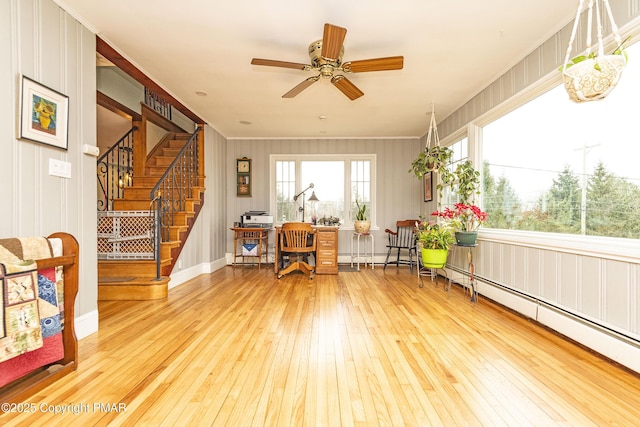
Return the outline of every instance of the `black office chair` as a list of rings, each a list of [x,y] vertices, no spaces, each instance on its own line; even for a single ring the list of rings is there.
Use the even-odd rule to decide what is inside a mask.
[[[388,251],[383,269],[385,271],[387,264],[394,264],[398,267],[402,264],[410,266],[411,273],[414,263],[418,262],[417,256],[416,235],[416,224],[420,220],[401,220],[396,222],[396,230],[384,229],[387,234],[388,242],[386,246]],[[392,251],[396,251],[396,257],[395,261],[389,261]]]

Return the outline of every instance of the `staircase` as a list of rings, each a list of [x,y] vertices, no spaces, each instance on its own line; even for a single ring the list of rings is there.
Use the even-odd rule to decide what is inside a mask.
[[[134,177],[132,185],[124,188],[120,197],[113,200],[112,211],[148,211],[152,215],[157,203],[152,201],[151,194],[160,181],[171,181],[170,186],[162,185],[154,192],[162,196],[163,206],[172,205],[172,213],[162,213],[160,235],[160,264],[154,259],[132,259],[98,260],[98,300],[148,300],[165,298],[168,293],[169,277],[204,202],[204,178],[201,167],[197,166],[188,168],[189,173],[198,175],[187,179],[179,174],[187,173],[179,164],[177,168],[178,176],[174,170],[166,170],[183,150],[192,135],[184,133],[173,133],[158,144],[146,159],[143,174]],[[187,188],[182,188],[175,183],[182,184],[188,180],[193,184]],[[98,230],[99,236],[107,234],[108,230]],[[182,203],[174,203],[179,193]],[[170,172],[169,177],[162,177]]]

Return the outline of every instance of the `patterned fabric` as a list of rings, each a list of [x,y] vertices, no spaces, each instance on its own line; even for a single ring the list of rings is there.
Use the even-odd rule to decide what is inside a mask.
[[[59,290],[63,285],[60,268],[51,268],[36,272],[36,262],[31,260],[52,257],[52,247],[48,239],[40,237],[24,238],[0,239],[0,279],[2,287],[2,296],[0,303],[0,311],[3,317],[0,323],[0,362],[8,360],[27,352],[31,352],[43,346],[43,339],[56,338],[45,342],[52,343],[53,347],[46,349],[47,358],[56,357],[55,359],[43,362],[48,363],[62,357],[62,343],[61,334],[63,318],[63,303]],[[54,246],[56,253],[59,249]],[[29,359],[34,359],[33,354]]]
[[[3,324],[0,328],[0,362],[39,348],[43,345],[38,304],[38,280],[36,270],[36,263],[32,261],[19,261],[15,263],[0,264],[0,279],[3,291],[3,305],[2,309],[3,315]]]

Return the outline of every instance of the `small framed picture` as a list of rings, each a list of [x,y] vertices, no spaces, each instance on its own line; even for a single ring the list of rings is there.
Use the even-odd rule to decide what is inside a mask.
[[[423,176],[424,190],[424,202],[428,202],[433,200],[433,192],[432,194],[433,189],[432,176],[433,172],[431,171],[430,171]]]
[[[22,75],[21,95],[20,138],[26,139],[64,149],[68,149],[68,131],[69,101],[67,96],[26,77]]]
[[[237,174],[236,189],[237,189],[236,194],[239,197],[251,197],[251,188],[252,184],[251,179],[252,170],[251,165],[251,159],[244,157],[236,160],[236,176]]]

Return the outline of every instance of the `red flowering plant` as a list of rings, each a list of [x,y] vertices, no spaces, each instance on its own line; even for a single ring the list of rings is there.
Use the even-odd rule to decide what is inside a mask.
[[[454,230],[463,231],[477,231],[481,224],[485,224],[488,218],[488,214],[475,205],[468,205],[461,203],[456,203],[453,209],[447,208],[443,211],[436,211],[431,214],[432,215],[440,218],[451,225]]]

